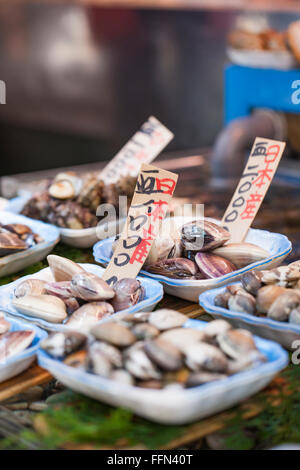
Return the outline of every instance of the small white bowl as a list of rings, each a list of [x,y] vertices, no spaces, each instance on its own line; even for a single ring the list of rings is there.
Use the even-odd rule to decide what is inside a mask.
[[[0,278],[20,271],[26,267],[38,262],[45,258],[52,250],[59,240],[59,233],[58,229],[51,225],[22,216],[3,211],[0,214],[0,222],[3,224],[11,224],[15,223],[24,224],[30,227],[33,231],[41,236],[44,241],[36,245],[21,252],[1,257],[0,258]]]
[[[280,346],[273,342],[255,337],[256,344],[260,351],[267,356],[268,361],[251,370],[245,371],[219,381],[188,389],[179,389],[151,390],[123,384],[69,366],[58,360],[53,359],[44,350],[39,350],[38,359],[40,366],[48,370],[52,375],[66,386],[78,392],[100,401],[116,406],[124,407],[141,416],[160,423],[178,425],[187,423],[204,418],[224,410],[255,394],[266,386],[280,370],[288,364],[288,355]],[[208,323],[196,320],[189,320],[185,323],[185,327],[201,329]]]
[[[234,63],[238,65],[259,68],[277,69],[286,70],[294,68],[299,66],[299,65],[291,52],[287,51],[279,51],[257,50],[245,50],[228,47],[227,50],[227,55],[230,60]]]
[[[92,227],[83,229],[75,229],[63,228],[53,225],[59,232],[60,234],[61,241],[67,245],[79,248],[90,248],[98,241],[114,235],[122,230],[126,220],[127,219],[124,217],[108,223],[99,223],[96,227]],[[15,214],[19,214],[28,200],[30,199],[31,195],[24,195],[11,199],[5,207],[5,211],[11,212]]]
[[[194,302],[198,302],[200,293],[238,280],[245,272],[252,270],[270,269],[279,266],[290,252],[292,248],[291,243],[286,236],[276,233],[255,229],[250,229],[246,237],[246,241],[260,246],[269,252],[271,256],[260,262],[253,263],[245,267],[221,277],[212,279],[196,280],[188,280],[172,279],[165,276],[150,273],[142,269],[141,274],[147,277],[159,281],[163,284],[165,292],[180,298]],[[111,258],[113,238],[100,241],[94,246],[93,253],[96,261],[103,264],[107,264]],[[173,217],[177,227],[181,227],[185,223],[195,218]],[[207,218],[207,220],[220,224],[219,220]],[[166,224],[170,223],[170,219],[165,219]]]
[[[34,325],[30,325],[27,323],[20,320],[9,317],[4,317],[9,321],[11,325],[11,331],[22,330],[35,330],[35,336],[31,345],[26,349],[20,353],[10,358],[4,363],[0,363],[0,383],[18,375],[27,369],[32,363],[35,360],[37,351],[39,346],[39,342],[47,336],[47,333],[43,331],[39,328]]]
[[[289,350],[295,350],[300,344],[293,347],[293,342],[300,339],[300,325],[284,322],[277,321],[264,317],[259,317],[244,313],[232,311],[221,307],[215,306],[215,296],[225,291],[224,287],[221,288],[209,290],[203,293],[199,297],[199,303],[205,310],[215,318],[224,318],[230,322],[235,328],[244,328],[250,331],[254,334],[275,341],[279,343]],[[242,285],[239,282],[238,285]]]
[[[65,328],[63,323],[52,323],[45,320],[20,313],[13,307],[12,302],[15,290],[18,285],[25,280],[31,278],[40,279],[48,282],[55,281],[49,267],[43,269],[32,275],[25,276],[7,285],[0,287],[0,309],[14,316],[22,318],[29,322],[37,325],[47,330],[59,330]],[[145,290],[145,298],[132,307],[122,311],[124,313],[128,313],[142,311],[152,311],[157,304],[163,297],[163,290],[161,285],[153,280],[139,277],[136,279],[140,280]],[[93,273],[101,277],[105,269],[95,264],[88,264],[80,264],[87,271]]]

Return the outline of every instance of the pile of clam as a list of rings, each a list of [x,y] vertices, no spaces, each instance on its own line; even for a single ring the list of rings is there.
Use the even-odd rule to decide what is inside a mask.
[[[121,319],[116,319],[100,323],[91,329],[89,338],[77,332],[64,332],[52,333],[41,344],[41,348],[54,358],[61,359],[70,366],[82,368],[88,372],[125,384],[154,389],[177,388],[188,388],[223,379],[238,372],[255,367],[267,360],[256,347],[252,334],[242,329],[234,329],[225,320],[216,320],[209,323],[201,330],[182,327],[187,319],[183,314],[170,309],[163,309],[153,312],[141,312],[123,315]]]
[[[230,236],[229,232],[220,226],[205,219],[185,223],[179,230],[172,229],[169,234],[162,235],[155,240],[144,265],[144,269],[152,273],[179,279],[189,279],[194,280],[216,278],[225,275],[250,264],[265,259],[271,255],[263,248],[251,243],[230,243]]]
[[[44,242],[41,236],[33,232],[29,226],[22,224],[0,224],[0,256],[4,256],[23,251],[34,246],[39,243]]]
[[[3,314],[0,311],[0,363],[2,363],[21,352],[31,345],[35,335],[34,331],[30,330],[21,330],[11,331],[11,325],[9,321],[5,319]]]
[[[71,171],[58,173],[54,179],[47,182],[45,189],[35,194],[25,205],[22,210],[22,214],[28,217],[44,221],[58,226],[63,228],[78,229],[93,227],[97,226],[99,219],[96,215],[97,209],[100,204],[112,204],[116,208],[117,214],[119,209],[119,196],[127,196],[129,205],[133,194],[136,182],[136,178],[127,176],[121,177],[116,183],[106,184],[101,180],[99,175],[95,174],[89,174],[83,177]]]
[[[48,282],[44,280],[33,278],[26,279],[15,288],[12,304],[20,313],[45,320],[54,323],[60,323],[65,322],[66,326],[76,330],[88,331],[90,327],[105,317],[109,316],[113,313],[126,309],[142,300],[144,296],[144,288],[137,279],[124,278],[111,287],[100,277],[87,271],[80,265],[68,259],[55,255],[49,255],[47,259],[55,282]]]
[[[228,286],[224,292],[216,296],[214,305],[223,307],[236,312],[240,312],[258,316],[265,316],[271,319],[283,322],[287,322],[300,324],[300,260],[287,266],[283,266],[267,271],[250,271],[244,274],[241,279],[242,285],[234,285]]]

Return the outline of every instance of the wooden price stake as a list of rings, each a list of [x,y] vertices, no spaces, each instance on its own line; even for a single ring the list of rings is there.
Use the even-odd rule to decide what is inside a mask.
[[[255,217],[275,174],[286,144],[283,142],[257,137],[255,141],[245,168],[236,190],[222,220],[222,226],[229,230],[231,236],[230,243],[243,241],[251,224]]]
[[[142,163],[151,163],[157,156],[167,145],[174,137],[173,133],[166,128],[163,124],[158,121],[155,117],[151,116],[125,145],[102,171],[99,176],[106,184],[110,183],[114,183],[122,176],[137,176]]]
[[[149,253],[153,242],[157,236],[162,222],[166,214],[177,183],[178,175],[168,171],[160,169],[150,165],[143,164],[139,173],[135,190],[125,226],[109,263],[102,278],[110,284],[112,284],[124,278],[135,278],[142,267]]]

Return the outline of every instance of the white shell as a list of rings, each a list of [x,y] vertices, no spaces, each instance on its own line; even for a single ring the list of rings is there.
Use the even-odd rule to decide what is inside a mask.
[[[13,299],[12,304],[19,312],[29,316],[36,317],[55,323],[61,323],[67,316],[66,308],[64,302],[57,297],[48,295],[40,295],[36,296],[30,295],[26,295],[28,296]]]

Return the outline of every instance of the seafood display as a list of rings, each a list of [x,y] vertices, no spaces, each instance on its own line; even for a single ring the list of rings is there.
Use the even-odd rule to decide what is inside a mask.
[[[127,202],[129,205],[135,188],[136,178],[130,177],[121,177],[117,183],[107,185],[102,181],[98,175],[90,174],[84,177],[79,177],[75,172],[61,172],[53,180],[48,182],[45,190],[34,195],[25,205],[22,210],[22,214],[34,219],[50,223],[62,228],[80,229],[98,226],[99,219],[96,215],[97,208],[101,204],[111,204],[115,207],[118,215],[119,207],[119,196],[127,196]]]
[[[42,237],[31,230],[31,228],[26,225],[17,223],[13,224],[0,224],[0,257],[23,251],[34,246],[39,243],[44,241]]]
[[[120,311],[135,305],[144,298],[145,291],[139,280],[128,278],[124,278],[111,287],[100,277],[87,271],[76,263],[68,259],[55,255],[49,255],[47,258],[54,280],[50,282],[34,278],[25,280],[17,285],[12,300],[12,304],[17,311],[28,316],[42,319],[52,323],[64,323],[69,328],[83,332],[88,332],[91,327],[100,320],[111,315],[115,312]]]
[[[287,266],[282,266],[266,271],[250,271],[244,274],[241,278],[242,285],[229,285],[224,292],[216,296],[215,301],[215,305],[228,309],[232,311],[246,313],[260,317],[266,317],[276,321],[300,324],[300,261],[297,261]]]
[[[3,363],[12,357],[18,354],[29,347],[34,339],[35,333],[33,330],[21,330],[11,331],[11,325],[9,321],[4,318],[4,314],[0,312],[0,363],[4,364]]]
[[[164,234],[161,238],[156,239],[145,262],[144,269],[148,272],[165,276],[170,278],[195,280],[216,278],[225,275],[250,264],[267,258],[271,255],[264,249],[254,244],[245,242],[241,243],[230,243],[230,236],[229,232],[220,226],[205,219],[193,221],[185,224],[177,231],[173,231],[168,235]]]
[[[186,321],[186,316],[176,311],[168,309],[162,309],[154,312],[141,312],[123,315],[121,319],[99,323],[91,329],[89,338],[75,332],[53,332],[41,343],[41,347],[52,357],[62,359],[66,364],[81,368],[89,372],[123,384],[152,389],[188,388],[223,379],[238,372],[253,368],[267,360],[257,348],[252,334],[242,329],[234,329],[225,320],[216,320],[209,323],[201,330],[182,327]]]

